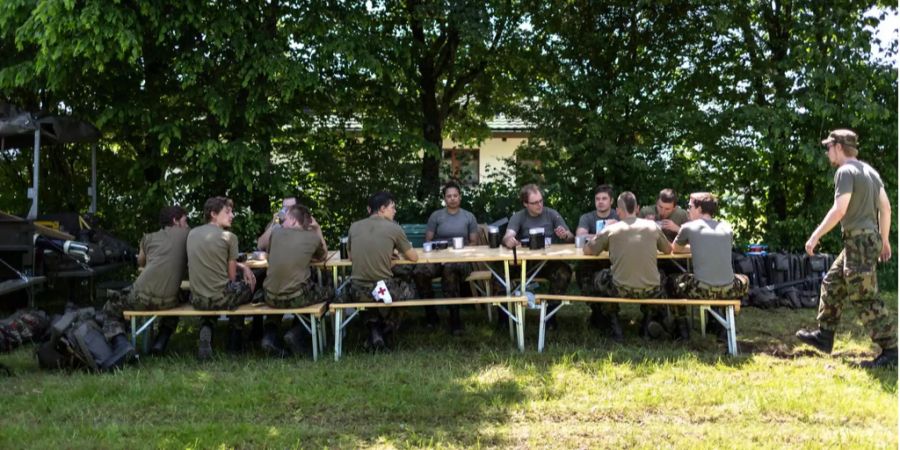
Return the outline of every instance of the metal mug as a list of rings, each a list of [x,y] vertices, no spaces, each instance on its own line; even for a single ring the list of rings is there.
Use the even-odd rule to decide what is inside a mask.
[[[456,249],[462,249],[464,245],[463,238],[461,237],[454,237],[452,240],[453,248]]]

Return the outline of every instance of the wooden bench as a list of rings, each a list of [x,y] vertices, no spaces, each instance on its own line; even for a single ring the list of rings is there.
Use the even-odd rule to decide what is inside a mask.
[[[388,304],[377,302],[337,303],[331,303],[329,307],[334,316],[334,332],[335,362],[340,359],[342,352],[343,331],[347,324],[363,310],[381,308],[398,308],[432,306],[495,304],[510,317],[510,323],[515,323],[515,337],[511,334],[511,338],[517,342],[520,351],[524,351],[524,308],[527,304],[527,299],[523,296],[517,297],[497,296],[489,297],[449,298],[417,300],[396,301]],[[344,320],[344,312],[351,309],[350,315]],[[507,303],[506,309],[501,305]]]
[[[543,352],[545,337],[545,324],[561,307],[572,302],[597,303],[613,303],[638,304],[664,306],[698,306],[700,310],[700,317],[701,333],[705,334],[705,312],[707,311],[726,328],[727,336],[728,354],[737,355],[735,315],[740,309],[740,300],[674,299],[636,299],[586,296],[537,294],[534,301],[540,305],[541,312],[538,342],[538,351]],[[546,303],[550,301],[557,301],[561,302],[556,308],[548,312]],[[715,311],[711,307],[724,307],[726,312],[724,318]]]
[[[159,317],[228,316],[283,315],[287,314],[299,319],[312,338],[312,345],[313,359],[317,361],[319,353],[324,351],[327,337],[324,327],[324,321],[319,320],[327,310],[327,304],[323,302],[302,308],[278,309],[271,308],[264,304],[244,304],[233,310],[197,310],[187,303],[171,309],[155,311],[137,311],[129,310],[123,312],[125,318],[131,320],[132,336],[132,343],[137,349],[137,338],[142,334],[147,333],[153,322]],[[138,317],[146,318],[138,329],[137,325]],[[145,335],[144,346],[146,351],[149,345],[149,339]],[[320,321],[323,325],[319,326]]]

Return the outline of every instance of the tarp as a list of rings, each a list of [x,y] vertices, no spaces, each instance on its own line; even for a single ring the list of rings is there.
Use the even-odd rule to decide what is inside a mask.
[[[40,126],[42,142],[55,143],[87,143],[99,141],[100,133],[98,129],[88,122],[65,116],[37,116],[7,103],[0,103],[0,137],[4,148],[31,148],[34,144],[34,131]]]

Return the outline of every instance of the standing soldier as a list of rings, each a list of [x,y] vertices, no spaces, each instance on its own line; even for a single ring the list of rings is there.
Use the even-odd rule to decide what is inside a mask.
[[[795,334],[799,339],[826,353],[832,353],[835,330],[839,324],[844,306],[848,301],[860,308],[860,317],[872,340],[881,347],[881,353],[874,360],[861,363],[863,367],[897,366],[897,328],[878,295],[876,272],[876,266],[879,259],[884,262],[891,258],[891,249],[888,238],[891,219],[891,207],[880,176],[871,166],[857,159],[858,152],[857,135],[849,129],[836,129],[821,143],[826,146],[829,161],[837,170],[834,177],[835,193],[833,206],[805,244],[806,253],[812,255],[820,239],[840,222],[842,231],[843,249],[827,273],[822,284],[817,319],[820,327],[814,331],[800,330]]]

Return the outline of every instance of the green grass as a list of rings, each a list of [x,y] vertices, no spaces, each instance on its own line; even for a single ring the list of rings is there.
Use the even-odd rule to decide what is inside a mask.
[[[240,356],[219,355],[210,363],[197,363],[193,356],[196,321],[184,320],[168,357],[143,359],[141,363],[112,374],[39,372],[29,347],[0,357],[0,362],[12,367],[16,376],[0,379],[0,448],[53,448],[364,447],[520,447],[587,448],[660,447],[819,448],[824,447],[897,448],[897,370],[861,370],[852,364],[876,354],[851,310],[847,313],[833,357],[823,356],[792,337],[798,327],[814,325],[814,311],[744,309],[738,316],[740,357],[725,357],[723,344],[697,335],[687,344],[644,342],[635,337],[637,309],[625,308],[622,314],[630,318],[625,345],[614,345],[586,326],[587,307],[579,305],[563,308],[560,331],[549,334],[546,353],[536,354],[536,313],[529,312],[525,354],[515,351],[505,331],[495,332],[479,311],[466,311],[466,336],[452,339],[444,330],[430,331],[415,324],[422,313],[412,312],[394,352],[367,355],[359,346],[362,336],[357,324],[348,336],[344,359],[335,363],[330,352],[319,363],[304,359],[270,360],[255,352]],[[897,294],[884,295],[895,313]]]

